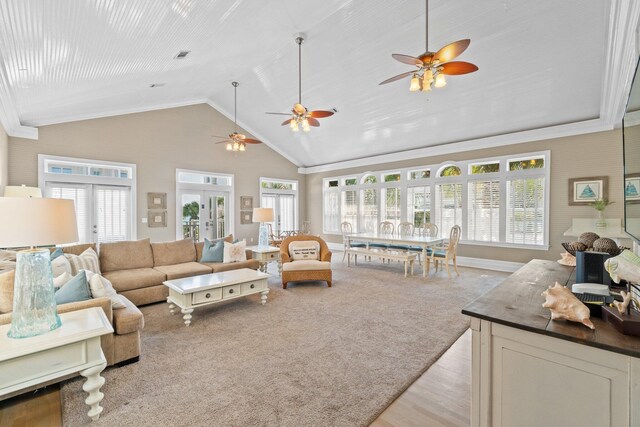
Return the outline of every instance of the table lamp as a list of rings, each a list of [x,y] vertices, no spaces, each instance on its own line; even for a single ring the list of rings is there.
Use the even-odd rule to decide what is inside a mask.
[[[264,248],[269,246],[268,233],[267,222],[272,222],[274,218],[273,208],[253,208],[253,222],[255,223],[260,222],[259,237],[258,246]]]
[[[42,334],[58,328],[61,324],[56,308],[49,248],[38,249],[33,247],[49,245],[76,242],[78,238],[74,201],[65,199],[32,198],[24,197],[0,197],[0,247],[10,248],[30,246],[30,249],[17,251],[12,320],[8,336],[12,338],[24,338]]]

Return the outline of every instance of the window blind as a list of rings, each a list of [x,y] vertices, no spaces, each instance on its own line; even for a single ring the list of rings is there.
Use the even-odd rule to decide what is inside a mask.
[[[88,228],[91,220],[90,216],[89,201],[89,190],[90,186],[83,184],[72,184],[51,182],[47,182],[45,189],[46,198],[69,199],[74,201],[75,207],[79,242],[84,243],[92,241],[89,235]]]
[[[376,230],[378,223],[377,189],[366,189],[360,190],[362,210],[362,224],[360,231],[365,232],[372,232]]]
[[[477,181],[469,182],[468,187],[468,215],[467,238],[471,240],[491,242],[499,242],[500,210],[500,182],[495,180],[488,180],[486,181]]]
[[[436,185],[436,201],[435,208],[439,232],[443,236],[448,236],[451,229],[454,225],[461,225],[462,219],[462,184],[458,183],[453,183],[449,184],[440,184]]]
[[[429,186],[421,186],[417,187],[409,187],[407,190],[407,204],[408,220],[413,223],[415,227],[421,227],[425,224],[431,222],[431,192]]]
[[[126,240],[130,240],[130,188],[126,187],[118,187],[94,186],[94,213],[95,217],[94,230],[96,236],[95,238],[98,243]]]
[[[353,231],[358,230],[358,214],[357,191],[355,190],[341,191],[341,212],[342,216],[341,220],[342,222],[346,221],[351,223]]]
[[[507,181],[507,196],[506,213],[507,217],[506,230],[506,241],[509,243],[531,245],[540,245],[544,244],[545,216],[544,195],[545,189],[545,181],[544,177],[534,177],[536,178],[512,179]]]
[[[339,202],[340,194],[334,190],[330,192],[324,192],[323,214],[324,228],[327,232],[333,232],[340,233],[340,209]]]
[[[383,188],[382,211],[382,216],[381,221],[388,221],[393,223],[396,228],[402,220],[401,217],[401,188],[392,187],[390,188]]]

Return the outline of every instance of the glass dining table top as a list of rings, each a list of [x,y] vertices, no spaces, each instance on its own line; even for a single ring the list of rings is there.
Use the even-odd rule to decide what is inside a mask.
[[[357,241],[376,241],[399,242],[408,244],[427,245],[431,245],[439,243],[443,241],[443,237],[431,236],[405,236],[397,234],[382,233],[376,232],[365,232],[361,233],[349,233],[344,236],[350,240]]]

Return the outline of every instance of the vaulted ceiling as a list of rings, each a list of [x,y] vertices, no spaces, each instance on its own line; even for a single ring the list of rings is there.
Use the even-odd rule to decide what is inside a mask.
[[[386,154],[476,140],[575,123],[595,123],[611,127],[611,116],[604,123],[604,114],[618,114],[623,88],[628,82],[629,72],[629,44],[638,18],[628,17],[638,7],[629,0],[589,1],[431,0],[429,15],[430,51],[467,37],[473,41],[459,59],[475,63],[481,70],[470,75],[449,77],[447,86],[428,94],[408,92],[408,79],[378,87],[380,81],[411,68],[392,60],[391,53],[418,55],[424,52],[425,11],[423,1],[363,1],[327,0],[314,2],[247,0],[222,1],[70,0],[3,0],[0,4],[0,117],[10,132],[48,124],[208,101],[224,114],[233,117],[233,80],[238,81],[238,122],[299,166],[309,167]],[[267,111],[289,111],[297,98],[297,47],[293,37],[300,32],[305,34],[302,55],[302,101],[309,109],[338,109],[338,113],[307,133],[293,133],[281,123],[284,118],[263,114]],[[180,50],[191,51],[185,60],[173,59]],[[212,129],[218,135],[233,129]]]

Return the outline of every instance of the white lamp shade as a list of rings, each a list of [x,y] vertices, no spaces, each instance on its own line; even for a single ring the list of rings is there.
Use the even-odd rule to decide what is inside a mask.
[[[12,197],[0,197],[0,247],[40,246],[57,244],[70,243],[78,241],[78,235],[75,209],[73,200],[61,199]]]
[[[29,197],[42,198],[42,193],[39,187],[30,187],[24,185],[20,186],[5,186],[4,197]]]
[[[253,222],[255,223],[260,222],[258,223],[267,222],[272,222],[274,218],[273,208],[253,208]]]

